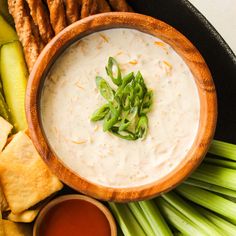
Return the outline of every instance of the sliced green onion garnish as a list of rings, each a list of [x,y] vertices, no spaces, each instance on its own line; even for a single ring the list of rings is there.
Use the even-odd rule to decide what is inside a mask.
[[[117,136],[123,139],[130,140],[145,139],[148,129],[148,119],[147,114],[151,108],[153,95],[152,91],[148,90],[144,82],[143,76],[140,71],[135,75],[133,71],[122,78],[121,72],[119,66],[117,62],[114,58],[110,57],[106,69],[107,73],[110,77],[113,83],[118,86],[117,90],[115,92],[106,80],[99,76],[96,77],[96,83],[100,94],[109,102],[94,112],[91,117],[91,121],[96,121],[104,119],[103,128],[104,132],[108,131]],[[115,74],[114,69],[116,72]]]
[[[112,101],[114,98],[114,92],[113,90],[107,82],[102,77],[98,76],[96,78],[96,83],[101,95],[108,101]]]
[[[106,67],[106,71],[109,77],[112,79],[113,83],[117,85],[118,86],[120,86],[122,82],[121,72],[117,61],[112,57],[109,57],[108,62],[108,66]]]
[[[108,104],[104,104],[104,105],[94,112],[91,117],[91,121],[97,121],[102,119],[106,116],[109,111],[109,106]]]

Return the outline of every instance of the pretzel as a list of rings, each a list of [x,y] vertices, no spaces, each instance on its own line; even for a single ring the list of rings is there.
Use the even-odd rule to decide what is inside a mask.
[[[28,4],[30,9],[30,13],[32,17],[35,24],[36,25],[38,26],[39,30],[39,32],[44,43],[46,44],[53,38],[54,34],[54,33],[50,24],[49,16],[46,8],[41,0],[26,0]]]
[[[99,12],[98,6],[98,2],[95,0],[82,0],[81,18],[84,18],[91,15],[95,14]]]
[[[64,6],[62,0],[47,0],[47,3],[50,14],[50,21],[53,29],[55,33],[56,34],[57,34],[64,29],[67,25],[66,20],[66,16]]]
[[[109,0],[109,2],[113,10],[122,12],[126,12],[133,11],[131,7],[129,6],[125,0]]]
[[[79,20],[80,15],[79,12],[79,8],[80,6],[79,1],[73,0],[64,0],[66,11],[66,16],[68,24],[71,24],[78,20]]]
[[[29,70],[30,72],[32,68],[38,56],[39,56],[41,44],[40,39],[36,34],[35,36],[36,30],[31,17],[28,11],[27,10],[24,0],[8,0],[9,10],[11,14],[13,17],[15,23],[15,27],[20,41],[21,41],[23,48],[26,61]]]

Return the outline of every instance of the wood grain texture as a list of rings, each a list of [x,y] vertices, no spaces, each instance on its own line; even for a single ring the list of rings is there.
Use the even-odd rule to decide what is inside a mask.
[[[26,111],[30,135],[38,151],[46,163],[53,172],[56,175],[65,183],[71,187],[81,192],[96,198],[106,200],[124,202],[147,199],[153,197],[170,190],[187,178],[198,166],[204,157],[208,149],[214,134],[217,116],[217,108],[216,93],[213,81],[209,70],[204,60],[198,51],[187,38],[172,27],[161,21],[150,17],[134,13],[106,13],[86,18],[66,28],[54,38],[45,48],[39,57],[34,67],[29,79],[26,97]],[[176,51],[183,59],[193,73],[198,90],[200,101],[200,114],[199,129],[193,145],[187,154],[183,162],[169,174],[163,178],[149,184],[137,187],[125,188],[118,188],[106,187],[92,183],[66,168],[56,155],[50,149],[41,127],[39,108],[39,96],[43,79],[49,70],[51,65],[65,48],[78,39],[93,32],[115,27],[123,27],[136,29],[148,33],[161,39],[173,47]]]

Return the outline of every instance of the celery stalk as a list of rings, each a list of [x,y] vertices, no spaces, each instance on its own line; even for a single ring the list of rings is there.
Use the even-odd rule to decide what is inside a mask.
[[[148,200],[146,201],[142,201],[138,202],[139,205],[143,211],[151,226],[153,231],[156,236],[160,235],[161,236],[171,236],[173,235],[171,231],[166,223],[159,210],[157,206],[153,200]]]
[[[217,193],[222,194],[229,197],[236,198],[236,191],[231,190],[226,188],[215,185],[201,181],[190,178],[189,178],[183,183],[190,185],[198,187],[204,189],[209,190],[209,191]]]
[[[226,217],[236,222],[236,203],[233,202],[218,195],[208,191],[192,186],[184,184],[181,184],[180,186],[176,188],[177,192],[179,193],[186,198],[198,204]]]
[[[218,166],[225,167],[233,169],[236,169],[236,162],[228,160],[224,160],[216,158],[212,158],[208,157],[204,159],[204,162],[209,164],[213,164]]]
[[[150,225],[141,208],[137,202],[131,202],[133,203],[128,203],[128,206],[131,211],[136,218],[139,223],[145,232],[148,236],[155,236],[155,235]]]
[[[221,141],[215,140],[213,140],[213,141],[208,152],[213,154],[219,156],[232,160],[236,161],[236,145]]]
[[[114,215],[116,219],[119,224],[121,229],[123,232],[124,236],[146,236],[146,235],[134,216],[126,204],[122,204],[109,202],[108,205],[109,203],[110,208]]]
[[[24,59],[22,50],[21,45],[18,41],[14,41],[16,42],[6,44],[2,46],[1,51],[1,76],[3,84],[4,93],[5,95],[6,101],[10,110],[12,121],[15,127],[16,131],[23,130],[27,128],[27,124],[26,120],[24,103],[25,101],[25,94],[28,74]]]
[[[162,196],[165,200],[179,211],[188,218],[194,223],[200,227],[205,233],[209,235],[220,236],[222,235],[222,232],[213,224],[208,219],[204,217],[191,205],[186,202],[180,197],[172,191],[172,192],[167,193],[162,195]]]
[[[201,207],[198,207],[198,209],[201,213],[203,215],[207,218],[213,223],[219,227],[220,229],[224,230],[225,234],[224,235],[228,234],[227,235],[229,236],[236,235],[236,226],[228,221],[218,216],[212,212],[205,209]]]
[[[235,170],[223,167],[215,166],[207,164],[202,164],[191,176],[191,178],[205,182],[217,185],[222,187],[227,188],[234,190],[236,190],[236,172]]]
[[[160,198],[156,198],[156,201],[160,209],[162,214],[168,222],[184,235],[189,236],[206,236],[206,234],[196,225],[188,218],[172,206],[165,200],[164,199],[159,197]]]

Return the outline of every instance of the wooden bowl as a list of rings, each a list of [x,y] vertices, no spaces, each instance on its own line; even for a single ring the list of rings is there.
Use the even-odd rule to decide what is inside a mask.
[[[26,96],[26,111],[30,135],[37,150],[53,173],[66,184],[75,189],[83,193],[99,199],[123,202],[138,200],[148,199],[170,190],[187,178],[197,167],[205,156],[214,134],[217,116],[217,108],[216,93],[214,85],[209,69],[201,55],[188,39],[172,27],[165,23],[156,19],[144,15],[133,13],[105,13],[86,18],[77,22],[66,28],[53,39],[45,48],[39,57],[31,73],[28,84]],[[118,28],[123,27],[135,29],[152,35],[158,37],[173,47],[186,63],[194,76],[197,87],[200,100],[200,115],[199,128],[194,142],[184,160],[170,173],[166,176],[152,183],[136,187],[124,188],[118,188],[106,187],[92,183],[65,167],[58,157],[50,149],[42,130],[39,109],[39,97],[42,86],[42,82],[52,65],[61,53],[70,45],[79,39],[93,32],[113,28]]]
[[[41,225],[45,219],[45,217],[50,210],[57,205],[67,201],[70,200],[79,200],[86,201],[97,207],[105,216],[110,226],[111,234],[111,236],[117,236],[117,230],[115,221],[111,213],[110,212],[103,204],[96,200],[89,197],[83,195],[71,194],[69,195],[65,195],[57,198],[48,203],[40,212],[35,222],[33,230],[33,236],[43,236],[39,234]]]

